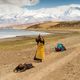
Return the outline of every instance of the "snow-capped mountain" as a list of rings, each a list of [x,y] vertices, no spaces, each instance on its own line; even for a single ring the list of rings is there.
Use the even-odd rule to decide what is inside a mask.
[[[30,10],[18,7],[13,5],[9,5],[5,4],[6,5],[0,5],[0,24],[7,24],[11,23],[9,24],[14,23],[20,24],[23,23],[21,24],[26,23],[38,23],[36,22],[40,23],[39,22],[48,21],[52,21],[59,20],[57,21],[61,20],[59,21],[72,20],[80,20],[80,5],[74,4],[62,6],[60,6],[53,8],[44,8],[36,10]]]

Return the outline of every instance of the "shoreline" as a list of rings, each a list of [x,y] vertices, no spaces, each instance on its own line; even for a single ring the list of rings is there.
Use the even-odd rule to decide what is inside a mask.
[[[40,34],[44,36],[47,35],[52,34],[45,31],[38,31],[32,30],[34,31],[26,30],[20,30],[14,29],[16,30],[12,29],[1,29],[0,32],[1,30],[0,35],[0,39],[15,38],[16,37],[25,37],[34,36],[38,36]]]

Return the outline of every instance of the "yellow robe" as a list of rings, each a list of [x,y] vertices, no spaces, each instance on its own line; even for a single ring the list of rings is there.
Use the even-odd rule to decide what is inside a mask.
[[[42,61],[45,57],[45,55],[44,44],[43,43],[39,43],[37,47],[36,58],[38,59],[42,59]]]

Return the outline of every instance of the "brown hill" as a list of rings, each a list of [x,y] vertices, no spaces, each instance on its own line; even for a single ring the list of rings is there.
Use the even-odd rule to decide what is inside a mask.
[[[79,29],[80,27],[80,21],[70,21],[68,22],[48,22],[37,24],[27,27],[27,29],[49,29],[62,28],[70,28]]]

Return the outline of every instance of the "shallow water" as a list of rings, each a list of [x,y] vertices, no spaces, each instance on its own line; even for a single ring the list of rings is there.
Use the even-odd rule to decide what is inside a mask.
[[[0,29],[0,38],[6,38],[19,36],[30,36],[37,35],[42,34],[40,35],[45,35],[50,34],[45,32],[33,31],[23,30],[11,29]]]

